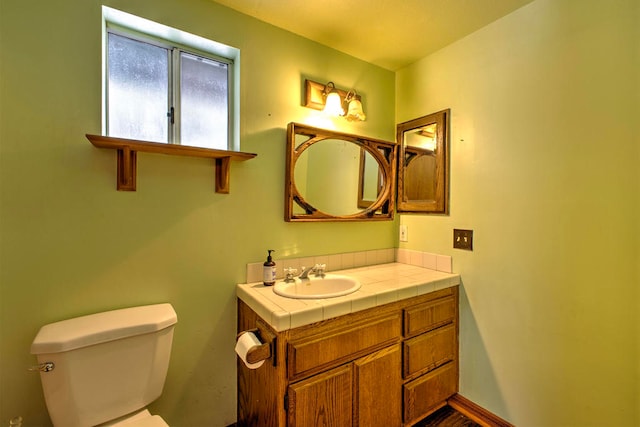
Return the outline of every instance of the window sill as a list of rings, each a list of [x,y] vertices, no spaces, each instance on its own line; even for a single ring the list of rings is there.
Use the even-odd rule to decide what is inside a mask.
[[[257,154],[178,145],[135,140],[87,134],[88,140],[97,148],[108,148],[117,150],[117,191],[136,191],[136,166],[137,152],[145,152],[184,156],[210,158],[215,159],[215,192],[229,194],[230,161],[244,161],[254,158]]]

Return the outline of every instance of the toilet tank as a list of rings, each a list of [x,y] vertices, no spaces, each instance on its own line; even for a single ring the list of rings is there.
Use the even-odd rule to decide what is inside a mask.
[[[161,395],[168,369],[174,326],[177,322],[177,315],[169,303],[129,308],[94,314],[45,325],[40,329],[31,346],[31,353],[37,355],[38,363],[53,363],[54,368],[47,372],[41,371],[40,375],[48,411],[55,427],[79,427],[94,426],[117,418],[143,408]]]

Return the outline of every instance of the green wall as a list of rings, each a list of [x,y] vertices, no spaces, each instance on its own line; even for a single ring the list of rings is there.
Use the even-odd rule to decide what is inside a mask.
[[[395,123],[451,107],[451,211],[449,216],[403,215],[399,220],[409,226],[409,241],[399,247],[453,255],[454,269],[463,277],[461,317],[461,393],[518,426],[640,426],[640,252],[639,248],[640,150],[640,9],[635,0],[539,0],[400,71],[391,73],[204,0],[109,0],[106,5],[237,47],[241,50],[241,150],[259,154],[254,160],[232,164],[230,195],[213,193],[213,168],[209,160],[139,154],[137,193],[115,192],[115,152],[93,148],[83,134],[100,132],[101,4],[95,0],[62,0],[48,3],[29,0],[2,0],[0,7],[0,425],[21,414],[27,426],[49,426],[39,380],[25,369],[35,361],[28,348],[39,327],[52,321],[113,308],[167,301],[175,306],[179,319],[165,394],[151,407],[173,426],[225,426],[235,421],[235,284],[245,280],[245,263],[261,261],[268,247],[281,258],[392,247],[398,243],[395,222],[294,224],[283,222],[285,127],[292,120],[392,140]],[[337,120],[322,125],[320,113],[300,107],[304,77],[334,81],[340,87],[355,86],[364,99],[367,121],[355,124]],[[473,253],[450,249],[452,227],[475,229],[475,247]]]
[[[461,274],[463,283],[460,334],[461,366],[460,393],[519,426],[640,426],[640,281],[639,277],[640,121],[640,4],[634,0],[599,1],[539,0],[398,72],[396,119],[400,122],[451,107],[451,207],[449,216],[402,215],[400,222],[408,225],[410,240],[399,247],[453,255],[453,270]],[[474,229],[474,252],[452,250],[452,228]]]
[[[257,153],[256,159],[232,164],[230,195],[214,193],[214,172],[211,160],[139,153],[137,192],[128,193],[115,191],[115,151],[94,148],[83,135],[101,131],[101,3],[97,0],[60,0],[53,2],[26,0],[2,0],[0,7],[0,391],[0,425],[8,425],[8,419],[21,414],[27,427],[49,425],[38,376],[25,370],[36,361],[29,353],[30,343],[40,327],[50,322],[109,309],[167,301],[173,304],[179,317],[165,393],[151,408],[171,425],[191,427],[228,425],[235,421],[235,285],[245,280],[245,263],[262,261],[268,249],[276,249],[276,257],[295,257],[394,247],[396,235],[394,222],[305,224],[283,222],[285,129],[290,120],[318,126],[322,113],[301,107],[305,76],[318,81],[333,80],[339,88],[356,87],[364,100],[368,121],[354,124],[339,118],[327,124],[339,130],[390,140],[394,138],[395,74],[245,16],[206,0],[108,0],[105,5],[239,48],[241,53],[241,151]]]

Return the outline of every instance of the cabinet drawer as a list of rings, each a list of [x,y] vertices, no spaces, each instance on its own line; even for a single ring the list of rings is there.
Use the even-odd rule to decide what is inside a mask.
[[[403,352],[404,356],[403,371],[404,378],[406,379],[412,376],[432,370],[450,361],[455,360],[457,343],[455,324],[454,323],[405,341]]]
[[[394,342],[398,342],[401,337],[401,312],[396,312],[387,316],[356,324],[324,334],[314,336],[298,341],[292,341],[287,344],[288,373],[289,379],[296,379],[328,367],[340,364],[365,354]]]
[[[454,321],[456,316],[456,302],[453,296],[451,296],[411,307],[404,310],[404,333],[405,337],[410,337],[446,324]]]
[[[457,389],[457,373],[455,368],[455,364],[451,362],[415,380],[405,384],[403,391],[404,403],[404,422],[409,423],[419,420],[444,404],[449,397],[456,393]]]

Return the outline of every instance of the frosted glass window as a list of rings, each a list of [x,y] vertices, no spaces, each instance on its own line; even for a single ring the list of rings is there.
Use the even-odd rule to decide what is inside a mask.
[[[180,138],[182,144],[217,149],[227,149],[228,136],[227,131],[227,125],[229,121],[228,82],[228,65],[223,63],[187,53],[181,52],[180,57],[181,64],[180,93],[180,113],[181,119]]]
[[[173,41],[158,36],[137,32],[132,28],[116,25],[107,28],[105,100],[106,132],[109,136],[139,140],[226,150],[233,146],[232,125],[233,87],[233,60],[202,48],[207,46],[206,40],[194,39],[198,42],[193,46],[185,43],[189,38],[180,33],[185,40]]]
[[[169,49],[110,33],[108,34],[108,122],[107,133],[111,136],[157,142],[168,142],[168,120],[167,115],[169,103],[169,63],[170,53]]]

